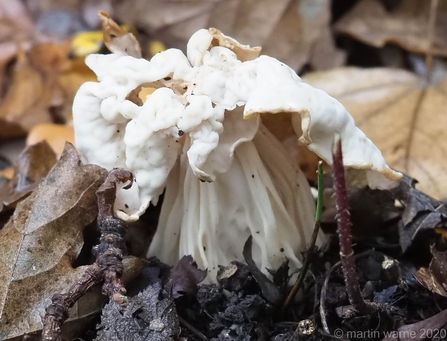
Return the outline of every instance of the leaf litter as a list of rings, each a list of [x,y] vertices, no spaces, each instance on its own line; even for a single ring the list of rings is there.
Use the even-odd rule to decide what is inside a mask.
[[[320,327],[318,316],[319,297],[324,280],[330,283],[325,293],[329,332],[340,325],[345,331],[379,327],[381,331],[390,330],[418,331],[422,328],[441,328],[445,323],[445,265],[445,242],[438,234],[430,265],[416,272],[417,255],[407,255],[403,258],[391,248],[389,236],[381,241],[376,226],[382,226],[396,235],[402,250],[421,243],[427,246],[432,240],[420,236],[423,230],[442,231],[445,215],[443,203],[437,200],[446,195],[442,180],[442,139],[427,153],[428,135],[441,134],[442,116],[437,108],[443,107],[443,80],[425,89],[422,79],[406,71],[386,69],[361,70],[352,68],[306,76],[341,101],[378,145],[396,168],[406,164],[408,172],[422,182],[417,190],[412,179],[407,178],[396,192],[387,193],[386,197],[362,190],[353,194],[350,203],[355,225],[369,224],[370,235],[365,239],[361,229],[354,235],[356,252],[376,246],[378,250],[357,256],[359,280],[365,299],[389,305],[389,316],[351,316],[341,271],[327,271],[338,259],[337,251],[330,247],[331,233],[328,229],[329,250],[320,250],[307,275],[297,301],[283,317],[277,310],[277,298],[285,295],[284,289],[287,285],[287,268],[271,270],[273,281],[253,266],[248,247],[244,252],[248,265],[237,262],[222,265],[218,274],[218,285],[199,284],[207,272],[196,267],[191,257],[185,257],[170,271],[160,263],[155,273],[165,273],[167,280],[152,277],[125,307],[111,301],[103,310],[97,339],[150,339],[170,340],[178,335],[193,340],[287,340],[302,337],[323,340],[329,336]],[[82,166],[73,147],[67,147],[60,160],[46,178],[38,185],[56,159],[42,142],[39,147],[31,146],[25,154],[32,165],[33,147],[52,155],[41,169],[23,167],[27,159],[18,162],[15,180],[2,182],[3,189],[25,184],[18,192],[23,192],[13,216],[0,232],[0,243],[3,272],[0,331],[12,337],[40,329],[44,308],[49,304],[54,293],[62,292],[81,278],[86,266],[73,268],[73,261],[78,257],[84,243],[82,231],[91,230],[96,216],[95,193],[107,173],[91,165]],[[264,52],[277,57],[298,70],[308,65],[310,69],[323,70],[343,65],[346,54],[335,46],[330,25],[330,1],[283,1],[270,8],[268,2],[229,0],[208,2],[194,1],[187,4],[171,1],[161,8],[156,1],[137,1],[130,6],[125,1],[112,10],[123,22],[136,24],[145,40],[161,39],[168,46],[181,46],[199,26],[215,26],[247,43],[264,46]],[[71,101],[80,83],[95,78],[81,60],[66,58],[66,47],[52,45],[56,50],[42,54],[50,44],[34,49],[31,56],[28,51],[39,39],[25,32],[27,42],[23,51],[16,45],[6,60],[17,58],[12,67],[29,67],[30,80],[36,79],[50,91],[42,97],[27,97],[19,91],[7,97],[12,104],[4,111],[4,118],[16,112],[3,133],[7,136],[23,136],[42,124],[70,121]],[[71,311],[71,316],[78,320],[102,310],[98,291],[85,295]],[[138,49],[139,45],[132,36],[106,19],[121,39],[110,36],[105,43],[110,50]],[[415,51],[417,32],[409,43],[389,33],[380,44],[394,39],[405,48]],[[407,114],[414,111],[416,97],[422,98],[418,120],[413,132]],[[382,15],[413,22],[398,5]],[[125,258],[124,262],[137,274],[142,265],[137,258]],[[38,3],[33,14],[50,12],[56,8],[54,4],[43,5]],[[67,179],[62,170],[70,167],[83,175]],[[77,11],[79,7],[62,0],[60,9]],[[15,86],[34,94],[34,87],[24,83]],[[435,53],[442,54],[442,38],[435,41]],[[312,179],[312,161],[303,160]],[[42,107],[44,116],[27,115]],[[137,239],[138,228],[129,229],[134,234],[127,242]],[[33,142],[44,140],[52,133],[45,132]],[[415,134],[410,147],[406,146],[409,134]],[[393,206],[393,199],[399,200],[403,207]],[[30,297],[29,302],[22,302],[23,294]],[[148,8],[157,15],[146,16]],[[62,152],[48,141],[58,155]],[[403,160],[402,149],[410,151]],[[143,55],[148,55],[147,46],[143,45]],[[337,317],[337,313],[345,319],[344,325]],[[422,281],[417,274],[425,270]],[[368,219],[369,208],[374,219]],[[357,2],[361,7],[367,0]],[[427,50],[424,42],[419,48]]]
[[[447,172],[446,166],[444,162],[447,139],[443,137],[446,132],[444,128],[447,124],[447,117],[440,108],[447,107],[447,78],[426,88],[424,80],[405,70],[382,68],[363,69],[352,67],[347,67],[324,72],[319,72],[308,74],[303,78],[308,83],[327,92],[341,102],[353,116],[357,124],[382,152],[391,168],[402,170],[410,176],[418,180],[418,189],[437,199],[441,199],[447,196],[447,181],[443,181]],[[415,109],[417,113],[416,123],[412,124]],[[418,98],[424,93],[422,100],[418,105]],[[355,82],[350,81],[355,78]]]

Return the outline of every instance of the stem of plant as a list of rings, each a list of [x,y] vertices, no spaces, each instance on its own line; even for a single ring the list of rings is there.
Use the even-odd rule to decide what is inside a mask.
[[[348,208],[348,201],[343,160],[341,138],[337,137],[334,145],[334,149],[332,154],[333,158],[333,180],[336,197],[336,207],[337,213],[336,217],[337,223],[337,231],[339,239],[340,249],[340,255],[345,284],[346,290],[350,303],[357,312],[364,313],[370,313],[377,310],[377,306],[365,301],[362,296],[356,270],[354,254],[352,247],[352,240],[350,214]]]
[[[317,237],[319,232],[323,201],[323,182],[324,178],[322,162],[321,160],[318,165],[318,172],[317,170],[318,178],[317,182],[318,188],[318,192],[317,203],[314,228],[311,239],[306,249],[306,254],[304,262],[299,274],[298,278],[294,286],[290,292],[287,298],[282,307],[282,312],[284,312],[291,303],[302,285],[311,261],[314,255],[314,249]]]
[[[124,238],[124,234],[127,228],[126,224],[113,216],[113,204],[115,200],[116,192],[116,184],[120,182],[125,182],[133,180],[132,174],[128,171],[121,169],[114,169],[109,174],[106,180],[97,192],[98,206],[98,222],[101,232],[100,244],[95,247],[96,254],[96,262],[88,267],[83,276],[69,288],[67,292],[62,294],[58,293],[52,296],[52,302],[46,309],[46,313],[43,319],[42,341],[62,341],[61,332],[62,325],[68,317],[68,310],[95,285],[103,282],[103,294],[108,295],[110,299],[120,304],[127,303],[126,291],[120,279],[123,269],[122,259],[126,249]]]

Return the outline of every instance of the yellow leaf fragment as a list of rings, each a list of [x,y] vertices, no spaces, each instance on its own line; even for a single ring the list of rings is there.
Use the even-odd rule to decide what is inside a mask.
[[[102,45],[103,41],[103,31],[85,31],[80,33],[76,34],[71,42],[70,51],[75,57],[84,57],[89,54],[93,53],[97,53],[100,49]]]

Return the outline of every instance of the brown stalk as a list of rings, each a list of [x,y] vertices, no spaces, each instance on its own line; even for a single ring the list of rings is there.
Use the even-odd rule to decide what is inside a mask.
[[[346,291],[348,295],[350,303],[357,312],[364,313],[370,313],[375,311],[379,308],[374,304],[365,301],[362,296],[356,270],[354,254],[352,247],[352,240],[350,214],[348,208],[348,201],[345,177],[342,150],[341,139],[335,142],[335,149],[332,154],[333,158],[333,180],[336,197],[337,223],[337,232],[339,237],[340,251],[340,255],[345,284]]]
[[[43,320],[42,341],[62,341],[61,328],[63,324],[68,317],[68,310],[84,295],[94,286],[103,282],[102,292],[112,300],[120,304],[127,302],[125,295],[126,291],[120,280],[123,270],[122,260],[126,250],[124,235],[127,228],[125,224],[120,220],[113,217],[113,205],[116,195],[116,184],[119,182],[125,182],[133,180],[132,174],[128,171],[120,169],[114,169],[109,174],[103,185],[97,190],[98,208],[98,222],[101,232],[100,243],[95,247],[96,257],[96,262],[87,268],[83,276],[74,284],[69,289],[66,293],[53,295],[51,305],[47,307]]]

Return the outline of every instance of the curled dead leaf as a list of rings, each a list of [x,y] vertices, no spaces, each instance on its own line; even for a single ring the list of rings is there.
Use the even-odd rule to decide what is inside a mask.
[[[142,57],[141,48],[138,41],[132,33],[124,31],[114,20],[109,17],[109,13],[105,11],[99,11],[98,15],[102,24],[104,40],[105,45],[111,52],[115,53],[119,53],[135,57],[140,58]]]
[[[171,271],[169,275],[168,281],[166,285],[167,290],[169,291],[173,298],[178,298],[184,295],[195,295],[197,291],[197,285],[204,280],[207,275],[207,271],[199,269],[196,263],[191,255],[186,255],[181,258],[177,264]]]

